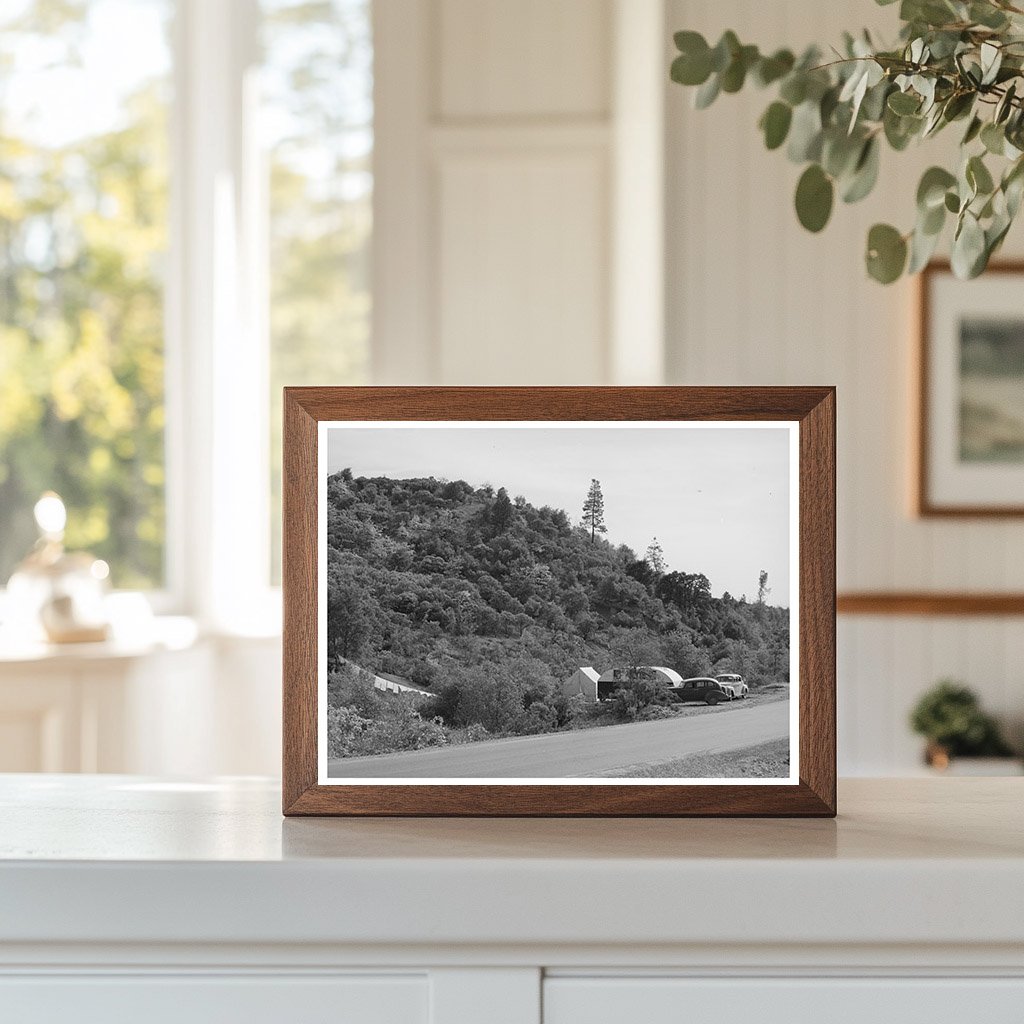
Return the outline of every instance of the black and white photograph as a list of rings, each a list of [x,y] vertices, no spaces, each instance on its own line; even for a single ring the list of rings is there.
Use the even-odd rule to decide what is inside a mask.
[[[796,425],[788,422],[505,422],[323,422],[319,426],[320,781],[325,784],[447,782],[658,784],[796,783],[797,774],[797,576]]]

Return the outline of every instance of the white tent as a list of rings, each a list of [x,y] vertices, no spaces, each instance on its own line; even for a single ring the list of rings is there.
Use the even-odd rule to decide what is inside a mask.
[[[570,697],[581,693],[587,700],[596,702],[598,698],[597,685],[599,674],[593,667],[587,666],[578,669],[568,677],[561,682],[561,691]]]

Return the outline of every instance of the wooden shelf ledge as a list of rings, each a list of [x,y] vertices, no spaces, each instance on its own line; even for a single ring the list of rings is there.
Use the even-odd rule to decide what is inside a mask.
[[[936,616],[962,617],[967,616],[1024,616],[1024,593],[890,592],[848,592],[837,595],[837,613],[841,615]]]

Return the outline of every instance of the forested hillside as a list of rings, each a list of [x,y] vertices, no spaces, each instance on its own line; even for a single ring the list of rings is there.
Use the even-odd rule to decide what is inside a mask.
[[[535,508],[523,498],[456,480],[361,478],[346,470],[329,477],[327,492],[329,658],[334,665],[344,658],[375,671],[397,674],[443,696],[434,710],[452,725],[481,724],[491,731],[522,731],[514,723],[534,704],[547,704],[555,683],[580,666],[666,665],[688,677],[726,670],[742,673],[752,685],[788,679],[789,612],[762,602],[712,597],[709,580],[691,567],[665,566],[658,551],[645,557],[605,539],[592,526],[574,525],[562,509]],[[751,580],[757,582],[759,566],[751,565]],[[607,537],[615,537],[614,523],[609,523]]]

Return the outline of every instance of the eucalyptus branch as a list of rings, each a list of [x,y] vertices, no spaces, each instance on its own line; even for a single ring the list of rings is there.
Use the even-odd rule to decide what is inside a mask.
[[[805,167],[796,188],[795,205],[799,223],[812,232],[823,230],[831,216],[837,194],[846,203],[858,202],[872,192],[879,174],[879,152],[884,142],[898,152],[960,121],[964,128],[958,167],[930,167],[922,177],[917,192],[915,225],[906,233],[881,223],[869,230],[866,257],[867,273],[884,284],[923,268],[932,257],[948,221],[953,220],[952,266],[961,278],[979,275],[1004,239],[1021,206],[1024,187],[1024,29],[1024,10],[1007,0],[901,0],[899,11],[901,26],[897,47],[879,50],[866,34],[857,39],[847,34],[842,48],[831,48],[837,59],[823,62],[816,47],[798,57],[787,49],[766,55],[728,30],[713,47],[699,33],[684,31],[675,35],[679,56],[672,62],[671,77],[680,84],[696,87],[696,106],[709,107],[721,93],[739,92],[749,81],[777,92],[758,122],[768,150],[784,147],[790,160]],[[885,7],[895,0],[876,0]]]

